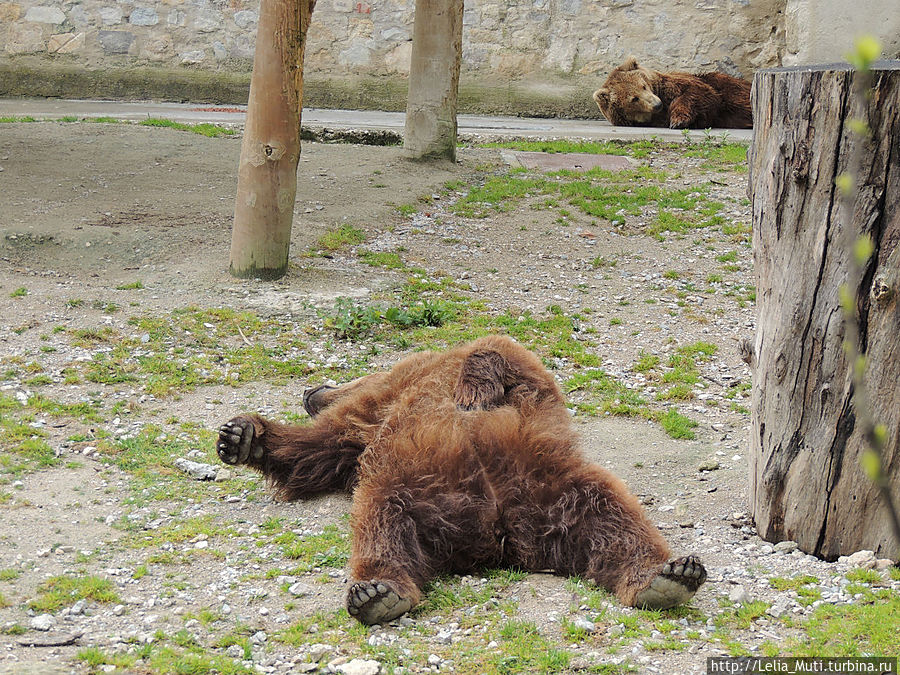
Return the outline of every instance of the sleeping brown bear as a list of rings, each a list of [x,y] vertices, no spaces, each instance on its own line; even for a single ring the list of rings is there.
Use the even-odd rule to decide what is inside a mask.
[[[353,492],[351,573],[354,580],[345,599],[349,613],[365,624],[389,622],[418,604],[424,584],[442,573],[469,573],[485,567],[513,567],[528,571],[546,570],[593,579],[628,605],[663,609],[689,600],[706,578],[705,568],[694,555],[671,559],[667,544],[622,482],[606,470],[583,459],[560,389],[536,356],[509,339],[493,335],[442,353],[422,352],[404,359],[389,371],[372,374],[339,387],[320,386],[305,392],[303,404],[315,420],[307,426],[287,426],[251,414],[235,417],[220,428],[217,452],[226,464],[244,463],[265,474],[283,499],[292,500],[328,491],[347,490]]]
[[[593,97],[604,116],[614,125],[668,127],[677,129],[686,128],[752,128],[751,97],[751,82],[718,72],[695,75],[682,72],[661,72],[641,67],[633,57],[612,71],[603,86],[593,93]]]

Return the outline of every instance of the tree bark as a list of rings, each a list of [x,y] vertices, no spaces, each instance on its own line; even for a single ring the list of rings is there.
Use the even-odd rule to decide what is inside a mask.
[[[307,32],[316,0],[261,0],[256,46],[245,128],[242,142],[230,259],[230,273],[238,277],[279,278],[286,273],[297,184],[297,168],[300,151],[300,124],[302,100],[303,59]]]
[[[413,42],[410,67],[409,86],[404,142],[405,155],[411,159],[444,158],[455,160],[457,129],[457,103],[462,44],[463,0],[416,0]]]
[[[875,252],[865,264],[860,281],[849,290],[858,308],[861,346],[869,361],[864,380],[875,420],[885,425],[888,436],[883,458],[895,504],[900,500],[900,62],[880,62],[873,68],[869,100],[853,95],[853,79],[861,76],[846,66],[788,68],[759,71],[754,78],[753,99],[755,133],[750,155],[754,258],[757,280],[758,323],[754,346],[755,363],[750,463],[750,506],[760,535],[768,541],[795,540],[804,551],[829,560],[866,548],[887,557],[897,553],[888,511],[877,489],[859,464],[867,443],[851,401],[853,390],[852,366],[844,352],[845,326],[838,292],[853,264],[853,247],[860,235],[870,235]],[[845,208],[834,180],[846,172],[859,173],[851,195],[852,208]],[[854,119],[866,119],[872,133],[867,140],[851,129]]]

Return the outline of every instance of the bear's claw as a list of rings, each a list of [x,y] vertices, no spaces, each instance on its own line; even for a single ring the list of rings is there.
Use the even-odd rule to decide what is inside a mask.
[[[696,556],[689,555],[667,562],[662,568],[659,574],[653,578],[649,585],[635,596],[634,606],[646,609],[666,609],[687,602],[704,582],[707,576],[704,566]]]
[[[216,447],[218,455],[222,461],[228,464],[237,464],[245,462],[252,454],[254,458],[260,458],[264,452],[261,445],[253,443],[255,435],[255,429],[253,421],[246,417],[240,416],[232,419],[219,428],[219,437]]]
[[[409,599],[401,597],[388,582],[373,580],[367,582],[356,582],[347,591],[346,606],[349,614],[361,622],[368,625],[386,623],[402,615],[411,609],[413,603]]]

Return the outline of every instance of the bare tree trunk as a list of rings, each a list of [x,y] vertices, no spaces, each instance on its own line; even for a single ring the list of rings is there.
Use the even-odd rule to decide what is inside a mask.
[[[868,443],[852,403],[853,375],[842,345],[846,335],[838,289],[848,282],[855,241],[867,233],[875,246],[856,286],[848,289],[858,308],[861,346],[869,358],[864,380],[875,419],[885,425],[888,434],[883,457],[895,504],[900,498],[900,62],[881,62],[872,71],[872,95],[867,101],[852,95],[853,72],[847,67],[773,69],[756,73],[753,90],[754,134],[750,163],[758,310],[750,461],[751,507],[761,537],[770,541],[793,539],[805,551],[830,560],[866,548],[891,557],[897,552],[888,511],[877,489],[859,464]],[[844,173],[856,171],[851,158],[859,158],[852,209],[843,209],[835,180]],[[858,119],[867,120],[872,135],[865,141],[853,130]]]
[[[297,183],[297,168],[300,150],[300,121],[302,102],[303,58],[307,32],[315,0],[261,0],[254,64],[239,166],[238,184],[230,259],[230,273],[238,277],[280,278],[286,272]]]
[[[457,99],[461,57],[463,0],[416,0],[413,41],[410,70],[408,101],[404,139],[404,147],[407,156],[414,159],[429,158],[447,158],[455,161],[457,126]]]

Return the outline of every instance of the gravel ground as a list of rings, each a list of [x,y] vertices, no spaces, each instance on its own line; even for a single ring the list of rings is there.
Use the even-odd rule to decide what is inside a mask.
[[[864,583],[900,591],[900,581],[868,552],[830,564],[803,554],[788,542],[773,545],[759,540],[746,513],[749,371],[740,358],[739,342],[755,330],[746,174],[668,148],[631,161],[665,173],[664,187],[675,191],[705,184],[705,200],[721,204],[718,227],[649,236],[658,207],[650,205],[614,224],[532,193],[483,218],[463,217],[454,207],[474,185],[508,169],[497,150],[464,148],[457,163],[425,167],[403,161],[397,148],[310,144],[304,147],[290,272],[279,283],[234,280],[225,273],[239,142],[168,130],[115,125],[43,123],[1,125],[0,152],[4,191],[0,208],[1,412],[7,434],[0,476],[0,673],[118,672],[483,672],[501,662],[505,672],[534,672],[533,653],[563,651],[568,657],[550,672],[702,673],[709,655],[755,653],[804,637],[796,621],[823,604],[846,604],[860,598],[857,567],[876,570]],[[365,265],[362,251],[396,252],[425,278],[450,280],[433,296],[451,292],[472,304],[470,316],[550,316],[555,305],[574,320],[572,336],[609,376],[648,401],[648,411],[673,407],[697,423],[694,440],[674,440],[655,422],[639,417],[575,414],[587,454],[619,474],[638,493],[676,551],[700,553],[711,575],[689,610],[660,617],[625,609],[588,586],[547,574],[450,578],[437,584],[431,595],[447,597],[389,626],[363,629],[342,614],[348,498],[339,494],[293,504],[275,503],[255,474],[215,464],[211,429],[241,410],[295,420],[305,382],[389,366],[419,344],[377,335],[353,342],[336,338],[327,321],[337,297],[392,303],[409,272]],[[662,403],[664,364],[681,347],[701,342],[716,348],[696,364],[699,377],[684,398]],[[285,370],[244,377],[240,362],[220,351],[280,347]],[[364,230],[366,242],[315,256],[317,238],[343,224]],[[537,348],[563,384],[584,370],[572,353],[542,342]],[[102,580],[106,594],[74,592],[51,605],[47,589],[60,579]],[[164,365],[201,359],[195,386],[163,388]],[[514,653],[503,625],[536,631],[528,655]],[[572,387],[572,406],[591,404],[590,390]],[[779,591],[770,578],[815,577]],[[135,364],[161,354],[155,376]],[[754,610],[746,625],[735,619],[739,605]],[[649,356],[663,364],[649,370],[636,365]],[[21,450],[28,438],[51,452]]]

